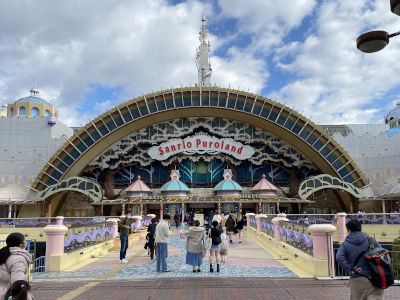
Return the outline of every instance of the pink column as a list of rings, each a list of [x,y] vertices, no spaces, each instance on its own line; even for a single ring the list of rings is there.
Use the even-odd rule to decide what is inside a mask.
[[[9,203],[8,214],[8,218],[11,219],[12,207],[11,203],[10,205]]]
[[[181,221],[182,227],[184,224],[184,219],[185,215],[184,210],[184,204],[182,201],[181,208]]]
[[[313,258],[319,259],[328,260],[329,257],[328,252],[328,237],[330,241],[329,247],[333,256],[333,245],[331,237],[336,230],[336,227],[330,224],[315,224],[308,227],[308,230],[311,234],[313,242]]]
[[[163,203],[160,203],[160,220],[163,219]]]
[[[140,216],[143,216],[143,203],[140,203],[140,214],[139,212]]]
[[[260,234],[261,230],[261,226],[260,219],[261,216],[260,215],[256,215],[255,220],[256,218],[257,230],[257,234]]]
[[[271,221],[274,226],[274,234],[275,246],[278,247],[280,239],[279,224],[280,220],[277,218],[273,218]]]
[[[108,222],[110,226],[114,228],[114,230],[112,234],[112,239],[114,239],[119,236],[118,229],[118,224],[119,220],[116,218],[110,218],[106,220],[108,221],[106,222]]]
[[[50,271],[50,259],[52,255],[59,254],[64,254],[64,242],[65,234],[69,229],[63,225],[63,217],[59,215],[56,219],[56,225],[47,225],[44,229],[46,236],[46,244],[45,267],[46,272]]]
[[[250,224],[251,217],[255,216],[255,214],[253,213],[246,213],[247,224],[247,228],[250,228],[251,226],[251,222]]]
[[[337,220],[338,232],[339,244],[342,244],[345,239],[347,235],[346,222],[346,218],[347,214],[343,212],[336,214]]]

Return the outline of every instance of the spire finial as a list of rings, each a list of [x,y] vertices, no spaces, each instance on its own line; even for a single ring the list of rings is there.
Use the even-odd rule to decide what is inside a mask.
[[[207,37],[208,33],[206,25],[206,19],[203,11],[201,22],[202,22],[201,30],[199,34],[200,45],[196,52],[196,65],[198,69],[198,82],[199,86],[210,86],[210,79],[212,71],[208,56],[210,52],[210,45],[208,41],[207,42]]]

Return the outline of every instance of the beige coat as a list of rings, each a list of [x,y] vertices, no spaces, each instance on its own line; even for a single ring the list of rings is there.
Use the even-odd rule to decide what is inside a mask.
[[[186,248],[185,249],[190,252],[193,253],[202,253],[202,242],[204,235],[204,227],[199,227],[193,226],[189,228],[188,232],[184,232],[180,234],[181,239],[182,238],[187,238]]]
[[[28,267],[32,260],[31,255],[25,250],[18,247],[10,247],[11,254],[8,258],[6,262],[0,266],[0,299],[4,299],[5,294],[12,283],[18,280],[23,280],[28,281]]]

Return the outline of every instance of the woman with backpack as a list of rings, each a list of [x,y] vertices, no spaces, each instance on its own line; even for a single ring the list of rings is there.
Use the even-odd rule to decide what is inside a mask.
[[[4,299],[8,289],[15,281],[22,280],[28,281],[28,267],[32,260],[31,256],[27,250],[25,250],[27,244],[24,235],[20,233],[16,232],[7,236],[6,241],[6,247],[0,249],[0,299]],[[31,299],[30,297],[27,299]]]
[[[212,245],[210,251],[210,272],[214,272],[213,265],[213,261],[215,258],[217,265],[217,272],[220,272],[220,248],[222,240],[221,239],[221,235],[224,231],[218,226],[218,222],[217,221],[213,221],[211,230],[210,237],[212,240]]]

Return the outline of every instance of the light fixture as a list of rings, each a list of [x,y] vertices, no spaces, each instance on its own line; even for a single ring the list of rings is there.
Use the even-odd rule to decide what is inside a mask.
[[[391,11],[395,14],[400,16],[400,0],[390,0],[390,3]]]
[[[400,31],[390,34],[388,32],[379,30],[377,31],[372,31],[362,34],[358,37],[356,42],[357,44],[357,48],[361,51],[365,53],[373,53],[381,50],[386,47],[389,43],[389,39],[395,36],[400,35]],[[391,11],[395,14],[400,16],[400,0],[390,0]]]

